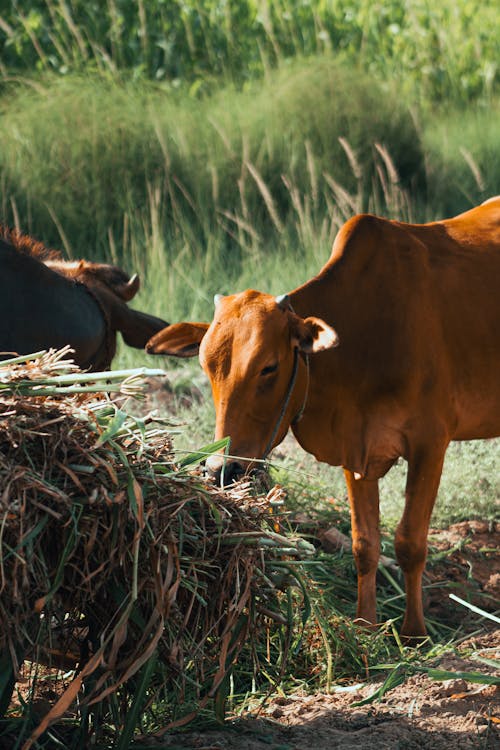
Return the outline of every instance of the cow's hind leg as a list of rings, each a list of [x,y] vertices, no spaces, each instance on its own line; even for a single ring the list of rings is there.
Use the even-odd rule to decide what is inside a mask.
[[[437,493],[447,444],[441,443],[431,445],[427,444],[411,451],[408,461],[408,471],[406,487],[406,501],[403,515],[396,531],[395,540],[395,549],[398,562],[404,573],[406,593],[406,609],[401,634],[407,637],[422,637],[426,635],[422,598],[422,575],[424,570],[427,552],[427,541],[429,522]]]
[[[366,623],[376,623],[376,577],[380,552],[379,509],[379,499],[378,482],[374,480],[355,479],[352,472],[345,469],[344,473],[347,486],[351,513],[352,547],[358,574],[358,589],[357,620]]]

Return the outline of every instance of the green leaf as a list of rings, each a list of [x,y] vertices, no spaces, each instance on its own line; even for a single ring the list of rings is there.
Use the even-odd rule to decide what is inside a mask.
[[[118,434],[122,427],[128,416],[126,413],[118,409],[114,417],[106,429],[101,435],[96,443],[96,447],[100,446],[112,439]]]
[[[225,717],[226,703],[230,688],[230,671],[228,671],[217,690],[214,703],[215,713],[216,718],[219,723],[224,723]]]
[[[491,659],[486,657],[475,655],[474,654],[472,658],[476,661],[483,663],[486,665],[490,666],[498,670],[500,670],[500,661],[495,659]]]
[[[134,698],[132,704],[127,712],[124,726],[116,746],[116,750],[127,750],[130,746],[132,739],[134,730],[139,718],[140,713],[143,709],[146,697],[146,693],[156,666],[157,656],[156,651],[152,657],[148,660],[139,673],[134,693]]]
[[[47,524],[49,520],[49,516],[43,516],[33,529],[27,534],[23,538],[21,542],[13,549],[9,548],[9,551],[3,557],[4,562],[12,555],[17,553],[21,549],[26,546],[28,542],[35,538],[44,529]]]
[[[390,673],[382,685],[371,695],[359,701],[350,704],[354,707],[365,705],[381,699],[388,691],[393,689],[405,681],[407,674],[407,664],[398,664],[394,670]]]
[[[471,682],[488,685],[500,685],[500,677],[476,672],[453,671],[436,668],[418,667],[414,667],[415,671],[427,674],[430,678],[438,681],[442,681],[452,679],[462,679],[466,681]]]
[[[9,652],[6,650],[0,654],[0,719],[3,718],[9,706],[12,694],[14,690],[16,682],[11,656]]]
[[[207,458],[207,457],[224,449],[227,456],[227,452],[229,448],[230,440],[229,436],[220,440],[202,447],[197,451],[189,454],[179,462],[179,467],[184,468],[199,463]]]

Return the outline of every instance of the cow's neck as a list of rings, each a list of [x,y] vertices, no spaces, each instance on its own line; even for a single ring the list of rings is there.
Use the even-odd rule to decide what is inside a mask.
[[[302,420],[292,427],[295,437],[305,450],[315,455],[317,459],[335,465],[341,465],[363,475],[382,476],[388,469],[401,449],[397,438],[386,455],[387,437],[379,432],[378,421],[363,405],[363,394],[366,388],[363,365],[365,352],[370,356],[380,337],[377,333],[377,320],[372,320],[365,312],[377,306],[372,289],[363,289],[359,283],[360,275],[358,265],[366,264],[367,258],[347,258],[343,256],[337,261],[330,261],[317,276],[289,294],[294,311],[302,317],[315,316],[323,319],[337,331],[340,341],[339,347],[310,357],[310,389]],[[370,271],[376,273],[377,258],[373,258]]]

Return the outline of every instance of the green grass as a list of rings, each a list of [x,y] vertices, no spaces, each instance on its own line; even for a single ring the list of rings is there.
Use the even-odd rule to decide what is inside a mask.
[[[199,103],[184,93],[146,83],[121,85],[93,77],[51,79],[36,89],[19,87],[1,100],[0,203],[4,220],[18,222],[50,244],[66,243],[72,253],[101,257],[115,248],[119,258],[133,259],[144,249],[135,243],[138,236],[163,242],[162,254],[176,259],[184,248],[208,264],[214,252],[226,266],[229,259],[236,266],[245,252],[253,252],[283,233],[288,218],[303,212],[313,226],[338,211],[374,207],[387,208],[381,190],[374,206],[372,182],[382,158],[375,144],[387,148],[403,186],[421,193],[423,156],[418,133],[408,110],[393,87],[322,59],[290,66],[242,92],[228,87]],[[338,189],[339,185],[354,195],[350,203]]]
[[[500,173],[500,108],[497,100],[488,106],[461,111],[452,111],[429,119],[427,125],[423,127],[423,149],[426,155],[429,191],[428,199],[434,213],[443,216],[454,214],[459,203],[465,206],[474,204],[500,193],[500,183],[498,177]]]
[[[218,2],[211,0],[122,0],[118,3],[111,0],[18,0],[3,11],[0,26],[0,72],[7,79],[16,75],[53,72],[63,77],[72,72],[93,71],[102,76],[144,78],[189,86],[194,96],[214,89],[223,77],[244,86],[246,81],[265,76],[271,68],[282,65],[292,58],[324,55],[343,58],[348,65],[385,79],[397,79],[398,89],[420,104],[447,100],[462,104],[487,100],[498,90],[500,79],[498,60],[499,31],[496,4],[474,0],[443,0],[440,4],[411,0],[338,0],[334,3],[290,0],[268,3],[257,0]]]
[[[457,213],[500,191],[498,155],[498,104],[495,100],[471,114],[458,109],[433,115],[412,111],[392,80],[380,81],[322,57],[290,64],[240,91],[229,85],[202,101],[147,82],[123,84],[93,76],[47,79],[32,87],[18,86],[0,99],[0,193],[1,219],[76,257],[110,259],[153,276],[154,297],[165,296],[186,314],[189,304],[203,308],[217,286],[234,286],[266,259],[271,283],[277,269],[299,258],[305,276],[324,262],[338,227],[353,213],[367,211],[402,219],[423,221]],[[188,276],[179,286],[177,276]],[[158,292],[160,276],[165,287]]]

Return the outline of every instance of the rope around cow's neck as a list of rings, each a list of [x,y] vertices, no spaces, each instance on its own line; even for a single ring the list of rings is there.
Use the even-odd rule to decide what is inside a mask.
[[[285,397],[276,423],[263,455],[264,461],[272,448],[290,401],[297,377],[299,357],[299,349],[296,345],[294,349],[294,358],[292,372]],[[298,412],[292,420],[290,424],[295,424],[302,418],[308,397],[309,383],[309,360],[307,354],[304,357],[306,368],[306,387],[303,402]]]

